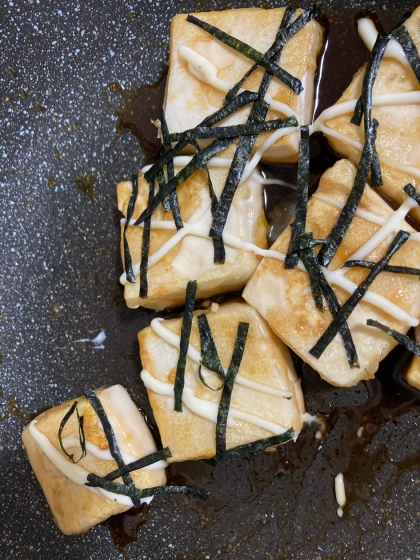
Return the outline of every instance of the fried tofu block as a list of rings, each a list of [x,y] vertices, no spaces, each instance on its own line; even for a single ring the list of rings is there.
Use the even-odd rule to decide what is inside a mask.
[[[84,416],[84,427],[86,439],[87,455],[76,464],[72,464],[60,448],[58,434],[61,421],[74,403],[73,399],[42,413],[25,428],[22,435],[22,441],[32,467],[43,490],[56,523],[64,534],[82,533],[111,516],[127,510],[132,506],[131,498],[108,493],[84,485],[87,475],[92,472],[102,477],[119,467],[110,454],[108,443],[98,418],[92,407],[83,396],[77,399],[79,414]],[[156,451],[156,446],[152,436],[142,416],[124,388],[120,384],[96,391],[114,430],[119,448],[126,463],[133,461]],[[166,484],[165,462],[130,473],[137,488],[142,489]],[[64,448],[77,459],[82,455],[79,442],[77,417],[74,413],[66,425],[62,434]]]
[[[230,85],[236,84],[255,63],[214,38],[208,33],[186,20],[187,14],[179,14],[173,18],[170,35],[170,60],[164,108],[170,133],[179,132],[195,127],[205,118],[223,106],[223,100]],[[267,93],[275,100],[285,104],[298,114],[301,124],[312,122],[314,102],[314,78],[317,65],[317,58],[323,43],[323,31],[320,24],[313,19],[288,41],[282,52],[279,65],[301,81],[304,89],[300,96],[274,77]],[[274,41],[286,8],[264,9],[250,8],[192,14],[198,18],[209,23],[264,53],[270,48]],[[263,161],[292,163],[298,160],[299,138],[297,132],[278,140],[263,155]],[[242,88],[257,91],[263,74],[263,69],[259,68],[243,84]],[[244,123],[249,115],[250,105],[229,118],[229,125]],[[285,113],[270,109],[266,120],[286,117]],[[263,143],[271,133],[263,133],[258,138],[255,149]],[[209,83],[208,75],[213,75],[213,83]],[[295,18],[303,11],[297,10]]]
[[[383,184],[378,191],[400,206],[407,196],[402,190],[406,184],[411,183],[418,189],[420,188],[420,104],[399,104],[395,103],[382,106],[373,106],[372,117],[379,121],[376,144],[381,161]],[[373,95],[403,93],[420,91],[420,85],[414,73],[410,67],[384,54],[373,89]],[[364,142],[363,122],[361,127],[351,124],[353,110],[325,121],[326,126],[334,131],[323,130],[334,150],[348,158],[357,165],[361,152],[351,141]],[[336,104],[358,99],[361,93],[366,64],[355,75],[350,84]],[[413,38],[418,50],[420,50],[420,6],[404,24]],[[415,208],[411,215],[420,224],[420,209]],[[350,138],[350,143],[334,136],[335,131]]]
[[[227,427],[227,449],[281,433],[293,426],[296,434],[301,430],[304,407],[300,384],[296,376],[288,349],[272,332],[265,321],[257,311],[244,302],[235,302],[222,305],[215,310],[215,304],[206,313],[221,363],[226,369],[230,363],[239,321],[250,323],[243,357],[233,390],[229,416],[233,423]],[[216,451],[215,441],[217,410],[222,392],[208,389],[198,378],[200,340],[196,317],[200,312],[196,312],[192,326],[190,345],[198,356],[197,360],[187,357],[182,413],[174,411],[173,387],[179,354],[176,344],[181,331],[182,319],[154,320],[151,325],[139,333],[140,353],[143,369],[141,376],[147,388],[149,398],[164,446],[170,446],[172,457],[167,461],[177,461],[207,459],[213,457]],[[221,386],[220,378],[203,367],[206,384],[215,389]]]
[[[240,289],[244,286],[258,265],[260,258],[254,252],[226,245],[226,262],[222,265],[214,265],[214,253],[212,240],[207,236],[211,223],[210,199],[207,173],[201,168],[177,189],[184,226],[177,234],[176,229],[164,229],[165,225],[173,221],[172,212],[163,212],[161,204],[152,216],[152,222],[149,265],[148,272],[148,297],[143,299],[139,297],[139,277],[137,268],[136,284],[127,282],[123,274],[122,281],[125,285],[124,294],[128,307],[135,308],[140,306],[157,310],[182,305],[185,298],[186,286],[189,280],[198,279],[197,298],[206,298],[217,294]],[[254,172],[236,191],[229,213],[225,231],[233,235],[239,242],[243,241],[250,242],[264,249],[267,245],[267,232],[268,228],[263,209],[262,187],[259,181],[260,175]],[[143,227],[129,226],[127,236],[133,263],[140,263],[141,257]],[[214,190],[219,198],[227,176],[228,167],[221,167],[211,164],[209,170]],[[139,179],[139,192],[133,217],[138,217],[147,205],[149,187],[141,172]],[[118,183],[118,208],[126,216],[128,203],[132,190],[131,182]],[[188,232],[188,223],[192,224],[197,222],[204,216],[200,226],[203,237]],[[123,234],[121,240],[121,253],[124,260]],[[154,260],[160,254],[161,258]]]
[[[360,362],[360,368],[349,366],[341,337],[337,335],[318,360],[308,353],[330,324],[332,317],[326,304],[324,312],[319,311],[315,306],[309,286],[308,274],[305,270],[285,269],[283,260],[264,258],[243,292],[243,297],[260,312],[277,335],[306,362],[319,372],[322,378],[336,386],[353,386],[361,380],[373,378],[381,360],[396,346],[397,342],[379,330],[366,325],[367,318],[372,318],[405,334],[420,316],[420,285],[418,277],[382,271],[371,285],[368,294],[355,308],[348,321]],[[326,238],[336,221],[353,185],[356,169],[349,160],[340,160],[322,176],[319,187],[308,203],[307,230],[312,231],[315,239]],[[366,186],[359,208],[343,241],[330,265],[329,270],[337,270],[371,239],[385,221],[393,215],[393,211],[370,187]],[[341,305],[348,299],[350,290],[355,288],[370,272],[361,268],[352,268],[346,270],[342,284],[326,274]],[[420,242],[415,238],[409,239],[390,260],[391,265],[417,267],[420,260]],[[362,257],[356,257],[376,262],[382,258],[395,235],[388,232],[384,240]],[[279,237],[271,248],[285,254],[288,249],[291,231],[289,226]],[[411,232],[415,231],[403,220],[396,228]],[[347,279],[353,282],[353,288],[346,286]],[[379,301],[375,294],[381,295]]]

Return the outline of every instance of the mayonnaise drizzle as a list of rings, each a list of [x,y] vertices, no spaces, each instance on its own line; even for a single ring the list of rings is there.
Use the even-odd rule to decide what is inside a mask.
[[[372,50],[378,34],[378,31],[373,21],[369,18],[360,18],[358,21],[358,33],[369,50]],[[411,68],[403,49],[399,43],[393,38],[391,38],[387,45],[386,49],[384,53],[384,57],[393,58],[405,66]]]
[[[182,395],[182,401],[189,410],[199,416],[217,424],[218,407],[218,403],[196,397],[189,387],[184,387]],[[279,435],[287,431],[287,428],[258,416],[242,411],[231,406],[228,415],[227,426],[232,428],[238,425],[236,420],[246,422],[255,425],[273,433]],[[158,394],[174,397],[174,384],[164,382],[157,379],[146,370],[142,370],[141,377],[146,387]]]
[[[294,392],[280,390],[258,382],[256,382],[245,377],[238,373],[234,381],[239,384],[261,392],[281,397],[290,398],[293,396]],[[167,343],[178,349],[180,348],[180,336],[165,327],[162,323],[164,320],[160,318],[155,318],[152,321],[150,326],[155,333]],[[200,364],[200,352],[193,346],[189,343],[187,354],[195,363]],[[205,375],[210,375],[214,376],[215,374],[202,365],[202,373]],[[223,368],[226,374],[227,369]]]

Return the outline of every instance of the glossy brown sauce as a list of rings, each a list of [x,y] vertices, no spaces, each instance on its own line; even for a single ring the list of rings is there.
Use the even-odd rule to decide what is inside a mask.
[[[419,392],[407,385],[402,376],[411,358],[408,353],[398,347],[383,361],[375,379],[360,383],[357,388],[337,389],[322,381],[312,369],[294,355],[296,370],[301,377],[308,411],[322,418],[323,426],[313,424],[306,427],[296,442],[282,446],[270,453],[264,452],[246,459],[251,493],[242,501],[249,503],[258,500],[265,488],[270,487],[277,477],[288,477],[287,496],[283,494],[278,497],[278,508],[285,501],[296,504],[309,469],[313,468],[322,445],[329,444],[324,459],[334,473],[344,472],[347,501],[344,515],[357,516],[357,507],[364,511],[368,506],[377,488],[383,499],[390,496],[392,489],[404,472],[420,465],[420,452],[411,452],[400,458],[390,457],[390,450],[387,442],[377,438],[381,429],[396,422],[408,413],[416,417],[420,412]],[[337,101],[357,70],[367,59],[367,51],[355,30],[355,19],[360,10],[341,9],[327,11],[326,16],[330,22],[327,44],[322,60],[321,84],[317,92],[315,117]],[[165,80],[163,76],[155,85],[124,91],[116,81],[107,88],[119,97],[119,104],[111,109],[118,116],[117,137],[128,130],[136,136],[150,163],[160,150],[155,128],[149,120],[159,118],[164,94]],[[265,208],[270,227],[270,240],[274,241],[286,224],[293,211],[294,197],[293,190],[269,184],[265,189]],[[103,523],[110,531],[116,545],[120,549],[137,538],[137,531],[146,520],[148,507],[141,507],[114,517]],[[172,463],[168,470],[168,482],[174,484],[186,484],[210,490],[214,479],[213,468],[203,462]],[[310,183],[312,192],[316,189],[321,175],[338,159],[322,135],[317,133],[311,139]],[[219,511],[230,505],[210,495],[208,502],[188,497],[190,507],[198,513],[198,528],[216,522]],[[314,549],[322,537],[327,538],[327,528],[339,521],[335,513],[337,506],[333,498],[318,515],[318,523],[323,529],[312,538]],[[294,184],[296,180],[296,166],[263,166],[267,176],[279,178]],[[382,26],[388,31],[396,25],[404,14],[388,11],[381,13]],[[378,483],[378,476],[391,466],[386,482]],[[255,529],[250,529],[249,535],[241,534],[241,539],[251,538]],[[385,519],[377,523],[376,529],[385,528]],[[359,541],[359,552],[365,552],[365,545]],[[229,547],[225,547],[221,553],[229,553]],[[324,476],[321,468],[319,476]]]

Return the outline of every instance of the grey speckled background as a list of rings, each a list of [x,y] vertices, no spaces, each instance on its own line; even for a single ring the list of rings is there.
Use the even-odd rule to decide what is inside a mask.
[[[199,502],[178,497],[155,500],[136,543],[128,545],[124,554],[116,549],[105,526],[97,526],[85,535],[65,537],[57,530],[19,440],[25,419],[80,393],[85,384],[93,387],[118,382],[130,387],[137,403],[148,410],[140,379],[136,333],[150,320],[150,314],[126,309],[118,281],[121,267],[118,252],[119,226],[114,185],[140,167],[144,160],[135,137],[126,133],[114,144],[117,119],[105,104],[104,89],[117,79],[124,87],[153,83],[164,73],[168,52],[169,21],[176,12],[197,10],[195,2],[87,0],[83,2],[12,0],[2,4],[0,37],[2,130],[0,140],[1,221],[0,388],[1,530],[0,559],[47,559],[188,558],[276,559],[297,557],[312,560],[329,558],[399,560],[420,558],[417,504],[420,499],[417,468],[408,469],[386,495],[379,479],[364,501],[355,502],[340,522],[336,516],[329,453],[339,453],[340,418],[329,439],[329,451],[318,450],[312,433],[304,456],[289,458],[311,467],[305,476],[301,471],[271,474],[276,457],[259,457],[217,469],[189,466],[185,473],[187,482],[205,484],[215,497],[209,509],[203,509]],[[392,443],[391,457],[419,450],[419,429],[415,415],[408,413],[384,428],[371,445],[381,446],[381,438],[397,442],[409,434],[409,452]],[[96,174],[93,201],[77,186],[75,177]],[[77,339],[96,336],[103,328],[106,332],[105,350],[94,350],[90,343],[74,343]],[[313,408],[325,397],[326,408],[334,406],[335,391],[322,385]],[[349,395],[351,403],[361,404],[368,396],[365,386]],[[219,1],[203,1],[197,8],[207,11],[221,6]],[[375,2],[347,2],[347,7],[374,7]],[[382,477],[393,477],[392,462],[380,472]],[[416,3],[397,2],[401,14]],[[233,7],[256,5],[245,1],[232,3]],[[375,4],[382,10],[391,5],[384,0]],[[287,464],[287,449],[279,453]]]

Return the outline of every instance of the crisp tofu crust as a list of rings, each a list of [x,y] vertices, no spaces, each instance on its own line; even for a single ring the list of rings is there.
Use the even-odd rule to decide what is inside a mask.
[[[379,154],[399,164],[407,165],[420,171],[420,103],[411,105],[378,106],[372,108],[372,117],[378,120],[376,147]],[[391,58],[384,58],[381,63],[378,74],[373,87],[373,94],[384,94],[408,92],[420,90],[420,86],[413,71],[396,60]],[[406,184],[411,183],[419,190],[420,186],[419,173],[413,174],[409,169],[399,170],[387,162],[381,161],[383,185],[377,190],[400,206],[407,196],[402,190]],[[328,127],[347,136],[351,139],[364,143],[363,122],[361,127],[351,124],[352,113],[348,113],[324,122]],[[357,164],[360,158],[360,149],[324,131],[333,149]],[[337,104],[351,100],[358,99],[361,93],[366,64],[357,72]],[[420,52],[420,8],[417,8],[408,20],[404,23]],[[416,221],[420,224],[420,209],[416,208],[410,213]]]
[[[189,280],[197,279],[198,283],[197,298],[210,297],[217,294],[240,289],[244,286],[258,265],[260,258],[252,252],[226,246],[226,262],[222,265],[215,265],[213,261],[214,256],[212,239],[188,235],[177,242],[164,257],[148,269],[148,297],[144,299],[139,298],[139,275],[135,284],[127,282],[124,289],[124,295],[128,307],[135,308],[140,306],[157,310],[184,304],[186,287]],[[252,174],[236,191],[229,214],[225,230],[236,237],[254,244],[263,249],[267,247],[267,234],[268,228],[263,209],[262,187]],[[194,223],[210,204],[206,171],[200,168],[189,179],[178,187],[177,192],[183,220]],[[141,261],[141,252],[143,231],[142,227],[128,226],[127,237],[133,264]],[[151,256],[176,234],[176,230],[152,227],[150,249]],[[149,187],[143,175],[139,174],[139,192],[133,218],[137,218],[147,205]],[[119,210],[126,216],[128,203],[132,190],[131,182],[121,182],[117,188]],[[219,198],[228,172],[228,168],[209,167],[214,190]],[[173,221],[172,212],[163,212],[161,204],[151,219]],[[121,254],[124,261],[123,228],[122,224],[121,235]],[[210,228],[210,220],[205,227]]]
[[[93,526],[105,520],[112,515],[128,510],[129,506],[122,505],[106,498],[103,494],[93,492],[85,486],[74,482],[61,472],[45,454],[31,433],[28,424],[22,434],[22,441],[30,463],[46,497],[55,521],[60,529],[65,534],[84,533]],[[85,397],[81,397],[65,402],[39,415],[36,419],[36,428],[47,437],[56,449],[60,451],[58,436],[58,430],[61,422],[73,403],[77,399],[79,414],[84,415],[87,404]],[[131,473],[135,485],[141,489],[167,484],[164,470],[139,470]],[[77,464],[88,471],[103,476],[119,467],[114,460],[106,460],[100,459],[88,451],[86,456]],[[75,413],[68,422],[63,432],[63,438],[79,431]],[[156,450],[153,440],[149,433],[150,440],[146,440],[144,444],[144,456]],[[68,448],[69,453],[75,453],[75,457],[79,457],[81,448]],[[140,430],[148,429],[139,413],[140,421],[138,426]],[[94,434],[90,435],[85,427],[86,439],[95,438]],[[109,447],[106,444],[101,446],[102,450]]]
[[[243,297],[260,311],[276,334],[306,362],[310,364],[327,381],[336,386],[353,386],[361,380],[374,377],[380,361],[396,346],[397,342],[377,329],[366,326],[367,319],[372,318],[405,334],[410,327],[365,301],[358,304],[348,321],[359,358],[360,368],[349,366],[341,338],[337,335],[318,360],[308,353],[332,321],[332,317],[326,305],[324,312],[319,311],[315,306],[309,287],[308,273],[297,269],[286,270],[282,261],[269,258],[264,258],[243,292]],[[356,169],[349,160],[340,160],[322,176],[317,193],[310,200],[308,205],[307,228],[318,239],[326,238],[336,221],[341,210],[332,204],[316,198],[319,193],[342,203],[346,201],[354,181]],[[420,285],[417,277],[386,272],[382,272],[370,286],[370,290],[383,296],[416,318],[420,317]],[[335,271],[358,250],[381,226],[356,215],[329,268]],[[367,185],[359,208],[382,218],[387,218],[392,215],[392,209]],[[389,264],[416,267],[420,261],[420,242],[409,239],[391,260]],[[287,253],[290,237],[289,226],[279,237],[271,248],[283,253]],[[348,269],[345,277],[358,284],[367,276],[369,271],[359,268]],[[384,255],[393,235],[375,249],[366,259],[377,262]],[[333,285],[334,292],[342,305],[350,294]],[[410,232],[415,231],[404,221],[400,228]]]
[[[251,389],[235,382],[231,403],[232,407],[254,414],[288,428],[293,427],[297,434],[301,430],[304,407],[302,394],[288,350],[269,328],[266,322],[257,311],[244,302],[220,305],[216,312],[206,311],[212,333],[222,365],[228,368],[231,358],[239,321],[248,322],[250,326],[239,374],[253,381],[284,391],[294,391],[294,396],[289,399]],[[148,395],[164,446],[168,446],[173,456],[167,462],[206,459],[213,457],[216,451],[215,443],[216,423],[191,412],[184,404],[182,413],[174,411],[174,397],[159,394],[148,388]],[[140,354],[143,368],[155,378],[166,383],[174,383],[179,351],[156,334],[150,326],[139,332]],[[266,429],[241,420],[237,422],[237,427],[227,427],[227,449],[275,435]],[[218,403],[222,391],[210,391],[198,379],[198,365],[188,357],[185,376],[185,386],[191,389],[196,397]],[[196,317],[201,311],[195,313],[189,344],[200,350],[200,340]],[[180,335],[182,319],[172,319],[161,323],[168,329]],[[216,376],[207,383],[216,388],[220,385],[220,380]]]
[[[214,38],[208,33],[186,20],[187,14],[179,14],[172,19],[170,38],[170,62],[164,106],[169,132],[180,132],[195,127],[205,118],[223,106],[223,100],[226,93],[204,82],[192,74],[188,68],[188,63],[179,55],[179,49],[182,45],[192,49],[209,60],[217,68],[217,78],[233,84],[237,83],[254,63],[249,59]],[[298,96],[287,86],[274,77],[268,92],[275,100],[285,103],[298,113],[302,125],[312,121],[314,102],[314,78],[317,65],[317,58],[323,43],[323,31],[318,21],[312,20],[287,43],[282,52],[279,65],[301,81],[305,90]],[[192,14],[198,18],[209,23],[252,46],[263,53],[269,49],[274,41],[286,8],[265,9],[249,8]],[[292,163],[298,160],[299,137],[297,132],[280,139],[263,154],[263,161]],[[243,88],[257,91],[263,74],[263,69],[259,68],[244,83]],[[237,121],[230,121],[230,124],[238,124],[246,121],[250,106],[241,111]],[[255,150],[266,140],[271,133],[260,134],[255,146]],[[270,108],[266,120],[285,117]],[[296,13],[295,18],[303,11],[299,9]]]

